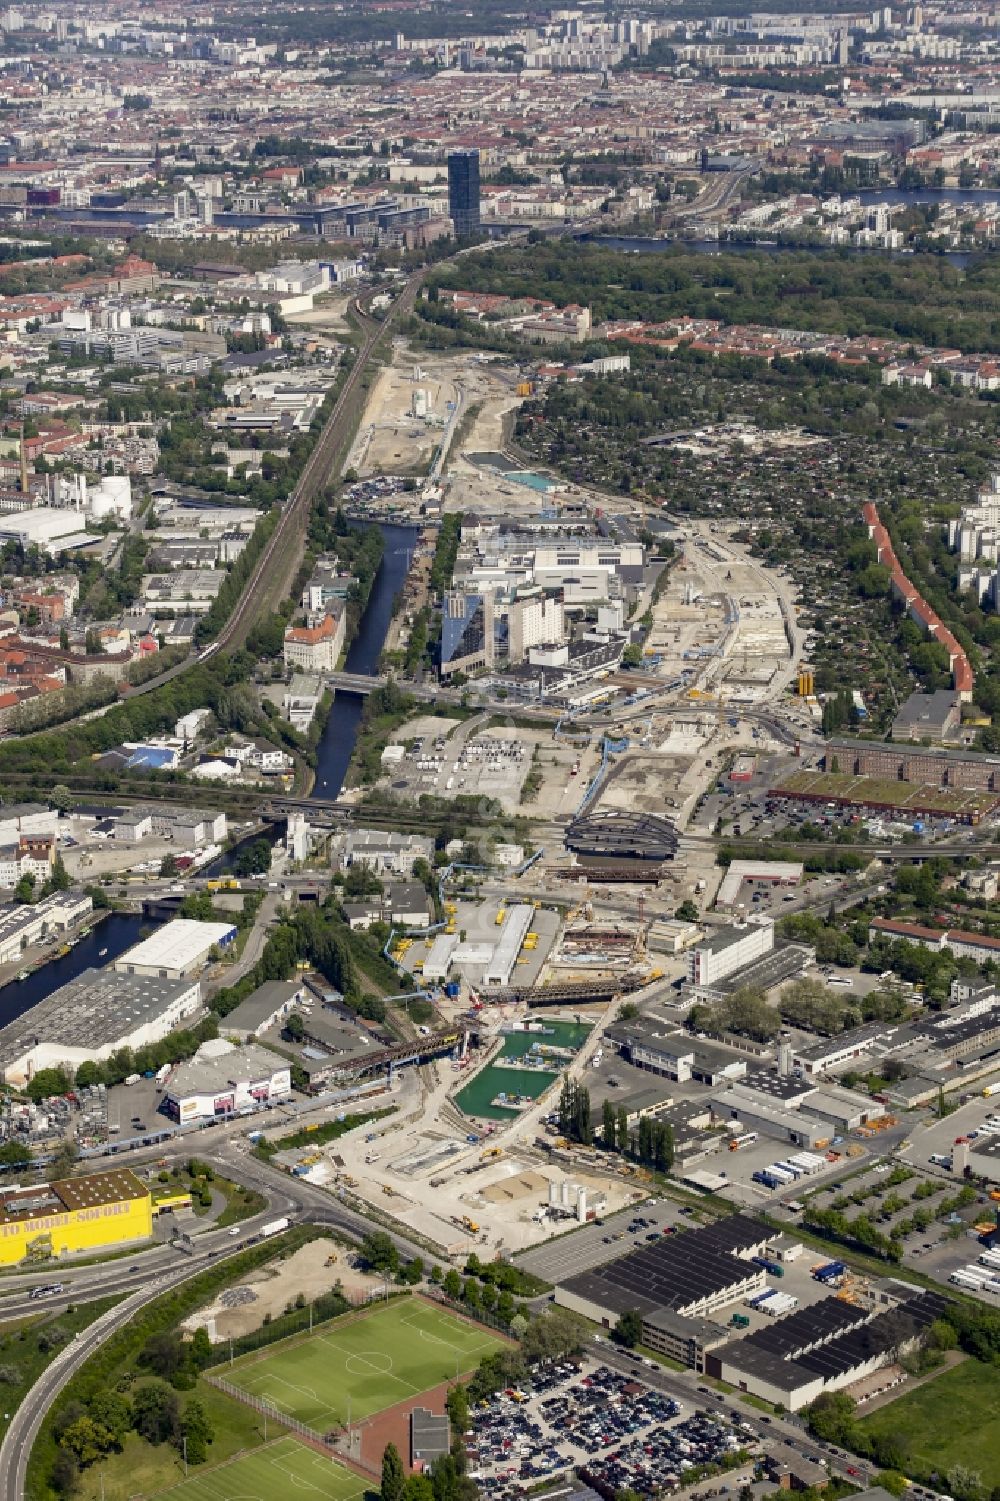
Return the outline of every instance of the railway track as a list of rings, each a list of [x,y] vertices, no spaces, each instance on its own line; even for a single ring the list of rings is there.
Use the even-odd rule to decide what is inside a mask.
[[[253,570],[238,604],[214,643],[202,656],[240,644],[255,621],[263,594],[273,582],[276,568],[285,547],[299,527],[304,532],[311,505],[321,487],[327,482],[335,455],[344,436],[343,421],[361,384],[375,346],[395,320],[412,310],[424,273],[422,269],[411,277],[382,322],[375,322],[365,310],[357,306],[356,313],[364,340],[342,390],[275,528]]]

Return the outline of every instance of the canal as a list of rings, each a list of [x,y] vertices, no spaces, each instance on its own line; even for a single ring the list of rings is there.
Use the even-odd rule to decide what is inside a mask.
[[[493,1103],[502,1096],[520,1096],[522,1100],[536,1100],[568,1065],[571,1058],[544,1060],[548,1066],[517,1066],[518,1061],[537,1048],[549,1046],[574,1053],[580,1049],[590,1032],[591,1024],[551,1020],[546,1017],[542,1031],[519,1031],[507,1035],[499,1055],[455,1095],[455,1104],[468,1116],[498,1121],[512,1121],[518,1113],[517,1105],[507,1106]]]
[[[356,634],[346,656],[345,671],[370,674],[376,671],[391,620],[395,601],[404,584],[418,533],[418,528],[381,523],[384,553]],[[339,795],[354,748],[365,702],[360,694],[345,693],[338,690],[317,749],[316,777],[312,793],[314,798],[332,799]]]
[[[0,988],[0,1026],[4,1026],[21,1016],[42,1000],[89,968],[101,968],[109,965],[127,949],[139,941],[141,930],[151,925],[138,914],[112,913],[96,924],[93,930],[64,955],[53,959],[21,981],[15,980]]]

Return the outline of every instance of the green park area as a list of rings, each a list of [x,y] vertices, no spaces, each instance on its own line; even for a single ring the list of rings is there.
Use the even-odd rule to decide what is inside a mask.
[[[935,1471],[942,1481],[937,1488],[959,1493],[946,1478],[957,1467],[977,1473],[987,1494],[1000,1483],[1000,1387],[995,1366],[969,1358],[859,1421],[858,1430],[867,1437],[889,1440],[898,1448],[902,1469],[916,1478],[927,1478]]]

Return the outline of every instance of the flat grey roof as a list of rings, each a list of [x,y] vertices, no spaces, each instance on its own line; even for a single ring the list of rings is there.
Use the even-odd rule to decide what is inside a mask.
[[[0,1031],[0,1066],[6,1066],[40,1042],[75,1048],[96,1049],[117,1043],[164,1012],[197,983],[190,979],[176,980],[122,974],[110,968],[88,969],[60,988]]]
[[[240,1031],[253,1031],[283,1006],[300,995],[303,987],[293,981],[266,981],[248,996],[224,1018],[224,1029]]]

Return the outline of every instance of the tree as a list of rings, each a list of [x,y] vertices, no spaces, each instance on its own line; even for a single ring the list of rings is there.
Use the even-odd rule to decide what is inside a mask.
[[[75,1086],[80,1089],[94,1086],[103,1080],[103,1072],[100,1064],[92,1060],[86,1060],[77,1067],[74,1080]]]
[[[176,877],[178,873],[178,867],[176,857],[172,854],[167,853],[161,861],[159,872],[160,879],[171,879]]]
[[[79,1418],[63,1432],[60,1442],[72,1452],[81,1468],[85,1468],[117,1447],[111,1433],[96,1422],[92,1417],[85,1415]]]
[[[388,1233],[383,1231],[375,1231],[366,1236],[362,1242],[359,1253],[359,1258],[364,1268],[370,1271],[395,1275],[399,1267],[399,1255],[396,1247]]]
[[[449,1298],[456,1299],[461,1296],[462,1284],[459,1274],[456,1269],[452,1268],[444,1275],[442,1282],[442,1289]]]
[[[898,1472],[891,1470],[883,1470],[874,1476],[872,1483],[872,1487],[880,1487],[895,1497],[902,1497],[908,1487],[909,1482]]]
[[[175,1392],[160,1382],[149,1382],[137,1388],[132,1400],[133,1424],[137,1432],[148,1442],[155,1445],[175,1441],[179,1431],[179,1401]]]
[[[434,1501],[434,1493],[433,1484],[429,1475],[422,1473],[410,1475],[407,1479],[404,1490],[404,1501]]]
[[[450,1387],[446,1396],[445,1405],[452,1429],[453,1437],[457,1437],[465,1433],[469,1427],[470,1410],[467,1391],[463,1385],[457,1384]]]
[[[292,1011],[287,1018],[285,1024],[285,1032],[289,1039],[296,1043],[302,1043],[305,1036],[305,1028],[303,1019],[300,1013]]]
[[[147,1342],[140,1354],[140,1363],[150,1369],[158,1376],[165,1380],[173,1382],[178,1373],[186,1366],[188,1352],[179,1335],[173,1331],[163,1331],[152,1336]]]
[[[632,1309],[625,1312],[619,1317],[614,1330],[615,1336],[619,1343],[629,1348],[633,1348],[641,1342],[642,1320],[638,1310]]]
[[[95,1423],[111,1436],[112,1445],[116,1450],[120,1450],[132,1425],[132,1410],[129,1401],[118,1392],[111,1390],[103,1390],[88,1401],[88,1410]]]
[[[384,1450],[382,1460],[380,1492],[381,1501],[403,1501],[405,1486],[405,1476],[399,1451],[394,1444],[388,1443]]]
[[[79,1464],[73,1451],[67,1447],[60,1447],[50,1475],[51,1485],[60,1496],[71,1496],[77,1487],[79,1476]]]
[[[602,1112],[602,1137],[604,1145],[608,1150],[616,1150],[616,1114],[615,1109],[610,1099],[606,1098],[603,1103]]]
[[[690,899],[686,899],[679,904],[675,912],[675,918],[680,921],[697,922],[699,918],[699,912],[695,903]]]
[[[207,1457],[209,1445],[214,1437],[214,1431],[208,1416],[202,1403],[197,1397],[192,1397],[186,1403],[180,1425],[180,1434],[187,1462],[196,1464],[203,1463]]]
[[[67,1075],[62,1068],[51,1067],[38,1070],[29,1082],[26,1091],[30,1099],[36,1103],[56,1095],[64,1095],[69,1091],[70,1083]]]
[[[34,900],[35,880],[34,875],[29,873],[21,877],[14,888],[14,900],[21,904],[29,904]]]
[[[851,1447],[850,1439],[853,1433],[854,1417],[856,1404],[852,1398],[843,1392],[824,1392],[819,1395],[807,1410],[806,1417],[810,1432],[823,1441]]]

